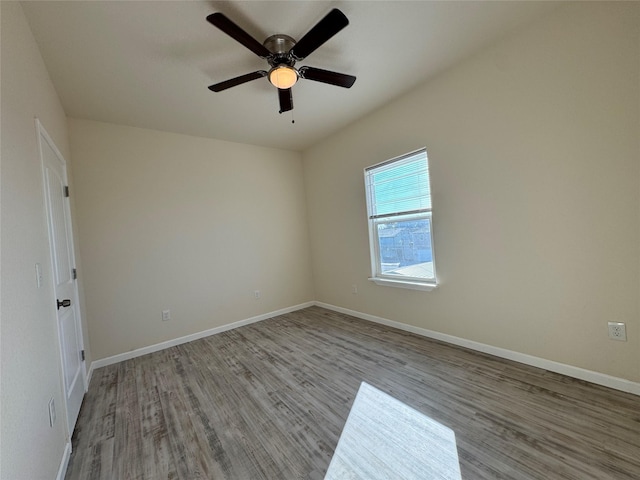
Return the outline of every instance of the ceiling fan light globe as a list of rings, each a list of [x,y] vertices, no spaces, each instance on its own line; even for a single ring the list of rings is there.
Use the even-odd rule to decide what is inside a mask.
[[[277,88],[285,90],[290,88],[296,83],[298,79],[298,75],[297,71],[293,68],[288,66],[279,66],[272,69],[269,73],[269,81]]]

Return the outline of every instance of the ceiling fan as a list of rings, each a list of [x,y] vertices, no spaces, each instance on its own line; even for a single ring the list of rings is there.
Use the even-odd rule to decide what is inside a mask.
[[[348,19],[339,9],[333,9],[297,42],[292,37],[282,34],[276,34],[269,37],[261,44],[240,27],[223,14],[219,12],[207,16],[207,20],[216,27],[268,62],[270,69],[256,71],[215,84],[208,87],[212,92],[219,92],[244,83],[267,76],[271,84],[277,87],[280,107],[279,114],[293,109],[292,87],[300,78],[342,87],[349,88],[354,84],[356,77],[349,75],[307,66],[295,68],[295,63],[305,58],[341,30],[349,24]]]

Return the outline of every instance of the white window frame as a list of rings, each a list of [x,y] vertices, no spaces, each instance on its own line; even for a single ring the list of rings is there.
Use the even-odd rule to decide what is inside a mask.
[[[435,265],[434,232],[433,224],[431,190],[429,171],[429,165],[426,148],[420,149],[368,167],[364,171],[370,248],[371,268],[372,274],[369,280],[379,285],[429,291],[438,286]],[[378,225],[394,223],[401,221],[415,221],[429,219],[430,230],[429,235],[431,252],[433,277],[428,278],[395,274],[385,274],[382,267],[378,230]],[[391,165],[399,166],[416,160],[423,155],[426,160],[429,205],[419,209],[406,211],[399,210],[388,213],[377,215],[375,211],[375,203],[373,183],[373,175],[385,169],[389,169]]]

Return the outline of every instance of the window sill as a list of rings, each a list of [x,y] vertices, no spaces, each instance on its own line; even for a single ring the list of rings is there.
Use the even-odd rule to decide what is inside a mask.
[[[376,277],[372,277],[367,280],[369,280],[381,286],[389,286],[393,287],[409,289],[423,291],[430,291],[438,287],[436,283],[427,283],[415,282],[403,280],[396,280]]]

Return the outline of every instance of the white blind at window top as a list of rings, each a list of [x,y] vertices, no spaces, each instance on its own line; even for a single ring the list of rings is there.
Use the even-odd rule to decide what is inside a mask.
[[[370,218],[379,218],[431,211],[430,182],[426,150],[422,150],[367,168],[365,174],[369,196]]]

